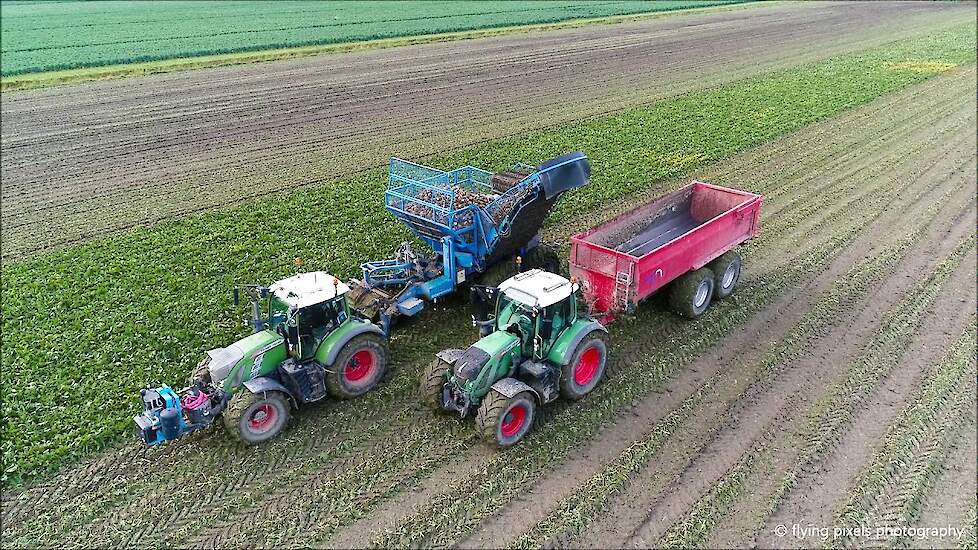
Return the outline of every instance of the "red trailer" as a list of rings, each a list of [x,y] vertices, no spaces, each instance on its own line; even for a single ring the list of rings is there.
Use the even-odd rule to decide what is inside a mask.
[[[594,315],[604,322],[613,320],[617,313],[634,311],[638,303],[671,282],[670,301],[678,313],[694,318],[706,310],[713,297],[722,298],[732,293],[740,274],[740,256],[731,249],[757,235],[762,195],[695,181],[681,189],[638,207],[613,220],[571,237],[570,273],[581,282],[584,296]]]

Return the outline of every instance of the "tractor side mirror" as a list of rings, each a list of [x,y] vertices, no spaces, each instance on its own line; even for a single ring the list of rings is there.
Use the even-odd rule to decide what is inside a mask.
[[[239,287],[235,286],[233,289],[233,305],[238,306],[240,302],[240,294]]]

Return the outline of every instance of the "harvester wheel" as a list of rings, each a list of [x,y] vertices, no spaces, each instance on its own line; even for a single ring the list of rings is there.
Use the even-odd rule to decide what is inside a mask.
[[[479,435],[488,441],[494,442],[501,447],[509,447],[519,442],[531,429],[535,414],[535,400],[529,392],[522,392],[510,398],[495,390],[490,390],[480,405],[476,419],[476,427]]]
[[[268,391],[260,393],[253,393],[246,388],[241,388],[231,399],[223,415],[223,420],[228,432],[232,437],[249,445],[258,444],[274,437],[282,431],[288,422],[290,411],[288,399],[283,393],[276,391]]]
[[[689,318],[696,318],[703,314],[710,304],[714,292],[715,282],[715,276],[709,268],[701,268],[684,275],[674,282],[670,292],[669,300],[672,308],[677,314]]]
[[[503,282],[517,273],[515,262],[515,258],[510,258],[501,261],[491,266],[479,276],[478,283],[486,286],[497,287]]]
[[[428,366],[425,371],[421,381],[421,397],[424,404],[428,407],[438,411],[442,411],[442,397],[443,387],[448,375],[452,368],[452,364],[445,361],[437,356]]]
[[[721,299],[728,297],[735,291],[741,272],[742,261],[740,254],[734,251],[728,251],[710,263],[709,267],[715,276],[715,285],[714,298]]]
[[[522,266],[524,270],[533,269],[540,269],[555,274],[562,275],[561,263],[560,256],[554,248],[547,244],[542,243],[528,252],[523,260]]]
[[[359,396],[374,388],[385,375],[387,368],[387,350],[384,340],[376,334],[368,333],[357,336],[345,344],[331,367],[327,369],[325,381],[328,390],[334,397],[346,399]]]
[[[588,334],[582,339],[567,365],[563,366],[561,370],[560,389],[561,396],[568,399],[576,400],[583,397],[594,389],[604,376],[607,359],[607,335],[598,329]]]

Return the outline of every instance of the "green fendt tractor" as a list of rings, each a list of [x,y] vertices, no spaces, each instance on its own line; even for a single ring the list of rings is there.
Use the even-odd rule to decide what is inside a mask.
[[[346,299],[349,287],[328,273],[311,272],[298,274],[265,287],[254,285],[240,287],[251,302],[253,334],[226,347],[209,350],[190,378],[190,386],[178,391],[166,386],[141,390],[145,410],[134,418],[137,432],[148,445],[162,443],[208,426],[220,415],[231,436],[249,444],[255,444],[274,437],[285,427],[292,409],[302,404],[321,400],[329,395],[339,398],[356,397],[372,389],[384,376],[387,366],[386,339],[380,327],[354,315]],[[237,286],[233,294],[237,304],[240,294]]]
[[[534,268],[511,277],[495,288],[480,288],[483,299],[494,304],[493,314],[482,313],[476,322],[483,327],[483,337],[467,349],[449,349],[440,351],[421,379],[422,398],[433,409],[458,412],[463,417],[475,412],[478,434],[503,447],[511,446],[521,440],[530,430],[537,407],[559,398],[580,399],[594,389],[604,375],[607,353],[607,329],[597,321],[578,312],[576,298],[577,284],[559,275]]]

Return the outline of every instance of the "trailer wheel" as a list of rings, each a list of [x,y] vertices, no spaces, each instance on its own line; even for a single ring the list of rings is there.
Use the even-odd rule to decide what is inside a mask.
[[[714,298],[721,299],[728,297],[735,291],[741,272],[742,261],[740,254],[734,251],[728,251],[713,261],[709,266],[710,270],[715,274],[715,285]]]
[[[583,397],[594,389],[604,376],[607,359],[607,338],[604,332],[596,330],[584,336],[567,365],[561,367],[560,390],[561,396],[568,399],[576,400]]]
[[[426,368],[422,378],[420,386],[422,402],[427,406],[437,411],[444,410],[442,406],[442,394],[444,385],[448,374],[452,368],[452,364],[445,361],[438,356]]]
[[[481,403],[476,418],[476,425],[479,435],[503,448],[511,446],[519,442],[531,429],[535,414],[535,402],[533,396],[528,392],[522,392],[510,398],[495,390],[490,390]]]
[[[282,431],[287,424],[290,414],[288,398],[279,391],[269,391],[258,394],[242,388],[232,398],[223,415],[223,420],[229,434],[235,439],[250,445],[258,444],[274,437]]]
[[[333,364],[327,369],[325,381],[328,390],[333,396],[343,399],[357,397],[374,388],[385,375],[387,368],[387,350],[383,339],[376,334],[368,333],[357,336],[344,345]]]
[[[671,307],[677,314],[689,318],[696,318],[703,314],[710,304],[714,292],[715,282],[715,276],[709,268],[701,268],[681,276],[673,285],[671,289],[669,299]]]

